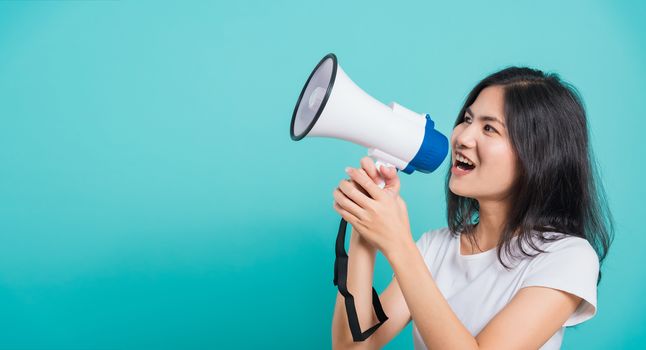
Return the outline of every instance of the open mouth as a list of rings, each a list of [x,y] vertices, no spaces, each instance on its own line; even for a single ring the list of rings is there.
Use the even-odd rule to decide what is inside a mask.
[[[470,171],[474,169],[476,167],[473,161],[472,161],[468,158],[459,152],[456,152],[454,165],[457,169],[465,171]]]
[[[450,171],[455,175],[464,175],[470,173],[476,167],[475,162],[468,158],[463,154],[456,151],[454,160],[453,167]]]
[[[473,165],[457,160],[456,159],[455,166],[458,168],[462,170],[469,171],[474,169],[475,167],[475,165]]]

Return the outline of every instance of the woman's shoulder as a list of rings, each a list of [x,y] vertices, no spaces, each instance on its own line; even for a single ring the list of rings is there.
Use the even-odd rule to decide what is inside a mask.
[[[424,240],[429,242],[432,241],[443,241],[452,239],[458,237],[452,233],[448,227],[440,227],[442,228],[431,229],[425,232],[421,235],[420,240],[424,239]]]
[[[576,252],[580,254],[597,256],[595,250],[588,240],[582,237],[571,235],[559,232],[541,232],[539,233],[535,233],[533,237],[539,247],[546,252],[558,252],[567,251],[571,253]]]
[[[416,245],[424,256],[431,246],[436,247],[442,247],[451,242],[451,240],[456,238],[456,236],[452,234],[448,227],[441,228],[433,229],[424,232],[416,242]]]
[[[577,267],[588,270],[589,269],[598,271],[599,267],[599,259],[596,251],[589,241],[582,237],[556,232],[544,232],[540,233],[536,233],[533,237],[536,246],[543,251],[531,258],[533,266],[548,265],[570,265],[575,268]]]

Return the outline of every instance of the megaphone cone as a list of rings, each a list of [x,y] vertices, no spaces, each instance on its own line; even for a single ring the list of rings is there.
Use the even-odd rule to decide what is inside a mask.
[[[306,137],[326,137],[343,139],[369,148],[369,154],[379,162],[389,164],[407,173],[415,171],[428,172],[434,171],[442,162],[448,151],[448,139],[436,130],[430,116],[416,113],[394,102],[389,105],[385,105],[372,97],[356,85],[346,74],[338,63],[336,55],[329,53],[319,62],[308,78],[300,94],[293,113],[290,128],[290,135],[293,140],[297,141]]]

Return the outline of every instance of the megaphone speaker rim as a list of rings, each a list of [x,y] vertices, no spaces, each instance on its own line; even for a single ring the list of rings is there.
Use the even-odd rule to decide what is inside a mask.
[[[297,141],[302,139],[309,133],[316,123],[325,107],[333,88],[336,76],[338,63],[336,55],[333,53],[329,53],[320,60],[320,61],[312,71],[303,87],[295,106],[290,126],[290,135],[293,141]],[[327,59],[332,59],[333,64],[331,77],[324,97],[319,108],[314,117],[306,129],[299,135],[294,134],[295,119],[302,99],[305,92],[312,78],[319,68]]]

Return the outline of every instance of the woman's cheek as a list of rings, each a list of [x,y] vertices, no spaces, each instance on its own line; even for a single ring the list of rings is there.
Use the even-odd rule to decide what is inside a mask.
[[[494,164],[489,164],[488,169],[492,170],[492,176],[488,178],[494,182],[494,186],[498,188],[499,192],[505,192],[509,190],[512,185],[516,175],[516,163],[514,159],[508,156],[507,154],[497,156],[498,161]]]

